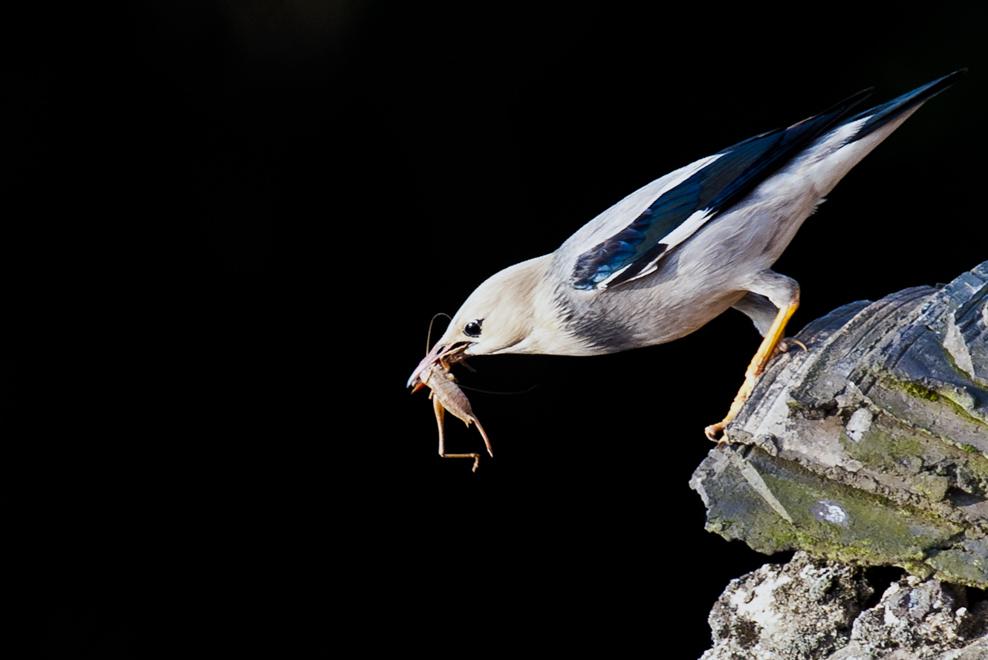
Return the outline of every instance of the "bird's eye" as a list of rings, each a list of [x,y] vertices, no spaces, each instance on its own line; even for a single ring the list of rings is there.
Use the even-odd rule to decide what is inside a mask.
[[[481,333],[481,327],[483,320],[479,318],[479,320],[472,321],[466,324],[464,328],[464,333],[471,337],[478,337]]]

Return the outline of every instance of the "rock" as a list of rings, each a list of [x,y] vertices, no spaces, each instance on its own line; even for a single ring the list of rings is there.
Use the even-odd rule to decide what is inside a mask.
[[[873,591],[860,577],[860,569],[815,561],[806,553],[797,553],[792,562],[783,566],[768,564],[739,579],[732,580],[713,608],[708,620],[713,632],[714,647],[703,655],[701,660],[744,658],[754,660],[777,660],[781,658],[819,658],[846,646],[850,638],[852,623]]]
[[[923,287],[897,292],[875,303],[859,302],[847,305],[808,325],[797,337],[809,350],[794,350],[773,360],[740,413],[726,431],[731,446],[711,451],[689,482],[707,505],[707,528],[729,539],[740,539],[763,553],[799,548],[818,556],[861,564],[901,566],[919,577],[988,588],[988,268],[988,261],[941,288]]]
[[[927,581],[911,576],[891,585],[886,591],[877,606],[860,614],[854,622],[849,645],[831,656],[827,660],[857,660],[867,658],[899,658],[905,659],[936,658],[956,658],[956,650],[967,647],[967,653],[977,649],[987,649],[988,638],[983,637],[988,619],[988,609],[982,601],[973,613],[964,604],[964,588],[944,584],[932,579]]]
[[[873,590],[859,568],[812,558],[805,552],[797,552],[790,564],[765,566],[730,583],[713,608],[709,618],[714,644],[700,660],[970,660],[988,658],[988,601],[968,608],[964,586],[948,586],[934,579],[923,580],[911,575],[889,586],[875,607],[863,609]]]

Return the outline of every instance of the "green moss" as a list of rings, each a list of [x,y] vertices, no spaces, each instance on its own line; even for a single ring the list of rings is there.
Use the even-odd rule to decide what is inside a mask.
[[[934,574],[935,569],[925,562],[917,561],[906,561],[899,564],[900,566],[911,574],[925,580]]]
[[[879,565],[893,564],[904,568],[913,574],[925,577],[936,574],[943,579],[972,579],[966,575],[955,575],[956,566],[934,559],[955,544],[965,528],[919,507],[891,501],[882,496],[832,481],[821,481],[819,476],[797,464],[769,457],[756,448],[748,457],[748,464],[757,470],[765,485],[783,507],[792,523],[777,515],[755,491],[737,493],[744,510],[724,511],[734,521],[718,520],[721,535],[729,539],[742,539],[755,550],[769,554],[783,550],[800,549],[837,561]],[[941,499],[952,481],[949,477],[928,472],[918,474],[923,489],[931,500]],[[846,515],[846,520],[827,521],[823,516],[831,513],[824,507],[832,504],[840,507]],[[956,452],[957,459],[969,463],[985,463],[981,455]],[[982,484],[987,483],[972,470],[965,478]]]
[[[898,389],[915,398],[933,402],[940,402],[949,406],[952,414],[978,427],[988,430],[988,425],[985,421],[974,416],[964,406],[964,402],[955,400],[950,391],[936,392],[914,381],[900,381],[885,374],[882,378],[883,384],[892,389]]]
[[[950,367],[957,373],[961,375],[969,381],[973,381],[973,376],[960,367],[957,363],[952,353],[944,347],[943,353]]]
[[[901,438],[892,443],[892,449],[898,457],[916,456],[922,453],[926,448],[926,444],[920,440],[915,436],[911,437]]]
[[[977,449],[968,445],[963,445],[960,449],[966,453],[964,465],[973,472],[987,479],[988,479],[988,457]]]
[[[784,524],[774,525],[765,530],[765,536],[769,543],[780,551],[788,549],[794,549],[803,545],[800,540],[800,535],[789,523]]]
[[[963,466],[983,481],[988,483],[988,457],[976,447],[965,443],[954,443],[917,428],[908,429],[892,416],[878,415],[870,427],[857,442],[852,441],[842,430],[840,437],[841,445],[848,455],[872,469],[888,473],[905,474],[919,491],[935,501],[939,501],[951,484],[951,480],[941,475],[925,474],[929,463],[941,460],[943,453],[958,465]],[[896,430],[888,431],[889,424],[899,426]]]
[[[974,416],[958,402],[948,396],[950,395],[944,394],[943,399],[951,408],[953,413],[957,416],[971,423],[984,429],[988,430],[988,425],[982,420]]]
[[[839,526],[827,523],[798,521],[797,526],[786,524],[773,528],[773,534],[767,539],[777,551],[791,549],[803,549],[814,555],[846,563],[859,563],[867,565],[898,565],[913,574],[925,579],[934,573],[935,569],[926,563],[926,550],[943,541],[943,534],[921,535],[917,538],[908,536],[916,529],[907,525],[911,515],[900,511],[895,514],[903,518],[899,524],[891,525],[894,534],[905,534],[911,541],[904,546],[897,542],[883,543],[881,538],[866,536],[851,537],[845,532],[834,532]],[[869,507],[847,507],[849,516],[853,519],[866,515],[870,520],[856,520],[853,526],[871,532],[876,532],[876,524],[885,537],[889,531],[880,526],[887,521],[887,514],[867,515]],[[849,500],[841,500],[842,506],[846,506]],[[926,543],[925,547],[916,545]]]
[[[914,397],[934,402],[940,400],[940,395],[936,392],[929,389],[915,382],[895,381],[901,388],[905,392]]]
[[[876,419],[869,429],[864,433],[859,441],[855,442],[850,440],[842,430],[841,435],[841,441],[843,447],[851,457],[871,467],[886,471],[901,471],[900,463],[905,459],[922,456],[927,447],[924,441],[915,436],[895,438],[882,428],[881,420]]]
[[[832,483],[825,484],[762,473],[765,483],[786,508],[795,523],[783,529],[774,528],[770,541],[778,547],[796,547],[844,561],[855,560],[878,564],[887,563],[922,562],[928,549],[934,548],[959,531],[957,527],[921,511],[898,506],[876,495]],[[812,512],[821,500],[836,502],[845,512],[849,522],[848,526],[818,520]]]
[[[951,576],[952,580],[971,586],[982,588],[988,583],[988,566],[984,561],[985,544],[981,542],[966,541],[957,544],[953,547],[933,554],[930,559],[930,564],[947,575]]]
[[[945,476],[936,475],[929,472],[923,472],[911,480],[917,491],[924,495],[932,502],[938,502],[944,499],[951,485],[951,480]]]

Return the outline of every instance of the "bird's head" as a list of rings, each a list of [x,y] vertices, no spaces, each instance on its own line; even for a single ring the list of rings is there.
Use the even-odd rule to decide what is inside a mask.
[[[548,261],[545,256],[508,267],[489,278],[472,293],[453,317],[447,330],[413,372],[408,384],[413,385],[420,374],[429,367],[441,362],[448,366],[469,356],[514,353],[541,353],[538,338],[537,292],[543,279]]]

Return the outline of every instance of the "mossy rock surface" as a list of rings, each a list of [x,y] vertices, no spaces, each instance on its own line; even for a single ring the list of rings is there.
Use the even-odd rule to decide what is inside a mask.
[[[988,589],[988,266],[987,261],[942,288],[922,287],[904,290],[874,303],[860,302],[847,305],[808,325],[797,337],[809,350],[793,350],[772,361],[742,411],[726,430],[731,446],[712,450],[690,481],[708,506],[708,529],[767,553],[796,548],[841,561],[899,565],[919,575]]]

